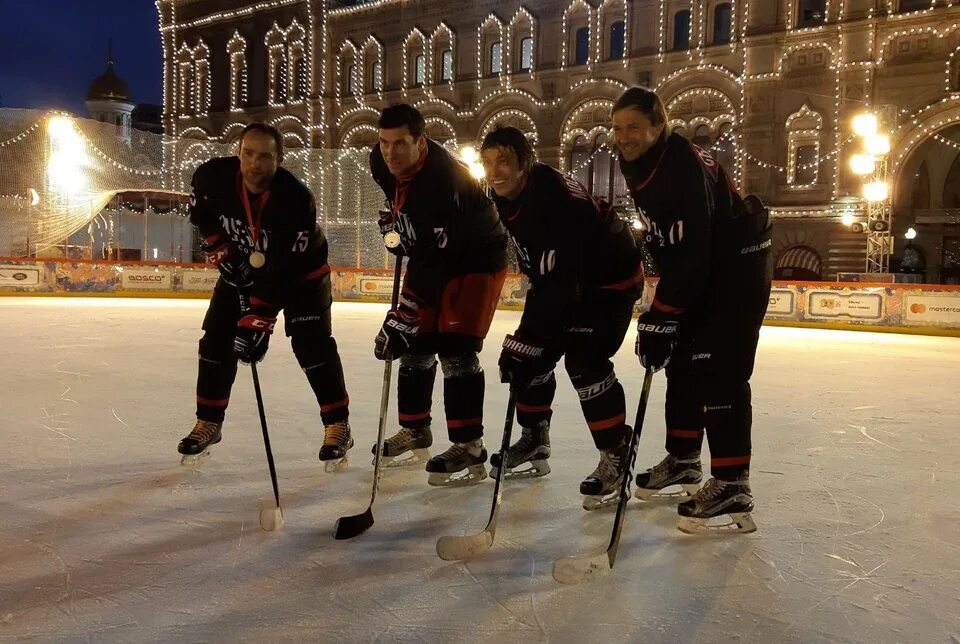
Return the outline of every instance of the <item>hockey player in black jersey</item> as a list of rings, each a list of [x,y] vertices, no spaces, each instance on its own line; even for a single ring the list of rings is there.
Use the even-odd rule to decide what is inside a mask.
[[[513,243],[520,267],[531,283],[518,329],[506,337],[500,359],[501,378],[517,390],[517,419],[522,428],[521,438],[509,448],[507,456],[497,453],[490,460],[495,467],[506,466],[508,471],[529,460],[529,475],[546,475],[550,451],[548,434],[556,385],[554,370],[562,355],[593,439],[601,455],[598,468],[581,483],[585,509],[593,509],[618,489],[630,430],[626,423],[624,392],[610,360],[623,342],[643,280],[641,257],[629,227],[606,203],[591,196],[579,182],[544,164],[535,162],[533,149],[520,129],[501,126],[486,136],[480,150],[488,184],[494,189],[496,206]]]
[[[197,421],[193,430],[178,444],[181,455],[196,456],[221,439],[221,429],[239,361],[251,363],[263,360],[280,309],[284,311],[286,335],[318,401],[326,434],[318,457],[326,463],[328,471],[336,469],[353,443],[348,422],[348,401],[338,349],[331,332],[331,291],[327,242],[317,223],[314,199],[308,188],[282,166],[282,137],[274,127],[257,123],[246,126],[239,140],[239,156],[215,158],[202,164],[193,174],[190,217],[203,238],[208,261],[218,267],[221,275],[216,285],[202,327],[205,332],[199,343],[199,371],[197,385]]]
[[[771,231],[767,210],[756,196],[740,197],[727,174],[712,155],[671,130],[663,104],[654,92],[636,87],[628,89],[612,108],[613,134],[620,153],[620,166],[645,228],[645,241],[660,275],[652,307],[639,318],[636,351],[643,366],[656,370],[666,367],[666,447],[668,455],[662,462],[637,476],[638,497],[647,498],[666,496],[679,484],[689,492],[696,489],[701,479],[700,450],[705,430],[710,449],[712,479],[678,507],[681,531],[696,532],[717,528],[741,532],[756,530],[751,516],[753,501],[749,480],[752,417],[750,379],[771,285]]]
[[[506,274],[506,236],[495,209],[467,168],[444,148],[426,137],[424,117],[412,106],[402,104],[386,108],[379,119],[379,141],[370,155],[371,173],[384,192],[388,206],[379,222],[381,233],[400,240],[390,251],[409,257],[398,309],[389,313],[376,340],[375,356],[382,360],[399,358],[398,403],[401,430],[385,441],[383,454],[389,462],[411,451],[422,455],[432,444],[431,411],[437,356],[443,371],[444,407],[451,448],[426,462],[431,486],[476,483],[484,478],[487,453],[482,443],[484,375],[477,357],[493,317]],[[404,460],[418,462],[413,456]]]

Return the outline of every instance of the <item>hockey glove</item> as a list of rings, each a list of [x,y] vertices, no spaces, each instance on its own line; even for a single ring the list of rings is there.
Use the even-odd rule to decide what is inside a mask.
[[[375,358],[386,361],[399,358],[407,352],[418,331],[419,306],[417,302],[403,295],[397,309],[389,312],[375,340]]]
[[[247,258],[226,236],[221,234],[206,239],[201,249],[205,253],[207,261],[218,268],[224,281],[238,289],[249,287],[253,282],[254,270]]]
[[[635,348],[635,352],[643,366],[655,372],[666,367],[676,346],[679,322],[679,317],[677,313],[669,313],[652,307],[650,310],[640,315],[638,321],[638,330]]]
[[[551,372],[555,365],[555,361],[549,356],[546,348],[542,343],[538,343],[519,336],[508,334],[505,338],[498,364],[502,383],[509,383],[514,390],[521,391],[527,388],[537,378]]]
[[[396,229],[396,223],[390,210],[381,210],[378,222],[380,232],[384,239],[385,248],[391,253],[396,256],[402,256],[407,255],[402,241],[402,237]]]
[[[234,353],[240,361],[249,364],[262,361],[267,351],[269,340],[278,317],[271,306],[255,298],[251,298],[249,304],[242,302],[240,319],[238,323],[234,343]]]

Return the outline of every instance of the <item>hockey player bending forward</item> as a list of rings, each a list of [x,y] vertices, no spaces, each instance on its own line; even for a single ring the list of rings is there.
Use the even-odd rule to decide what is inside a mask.
[[[598,507],[619,488],[631,430],[626,424],[624,393],[610,359],[621,346],[643,281],[641,257],[629,228],[606,203],[593,198],[580,183],[544,164],[535,162],[533,149],[520,129],[502,126],[489,133],[480,146],[488,184],[492,186],[499,214],[511,237],[521,269],[531,283],[518,329],[506,338],[499,361],[501,379],[517,391],[517,417],[523,433],[505,457],[495,453],[491,460],[494,467],[506,466],[509,472],[526,462],[532,463],[525,473],[542,476],[550,471],[546,461],[550,454],[549,429],[556,384],[554,371],[560,357],[564,355],[566,371],[578,393],[582,410],[601,459],[596,470],[581,483],[585,509]]]
[[[646,229],[645,242],[661,275],[651,308],[639,317],[636,351],[643,366],[656,370],[666,367],[666,459],[636,477],[639,498],[687,498],[679,505],[680,529],[688,533],[716,529],[743,532],[756,530],[751,515],[754,506],[749,480],[752,411],[750,385],[761,324],[767,307],[771,283],[771,232],[766,209],[757,197],[740,198],[726,173],[710,153],[694,145],[677,133],[669,133],[664,105],[654,92],[637,87],[626,90],[612,108],[613,134],[620,152],[620,166]],[[697,491],[701,478],[700,450],[705,430],[709,441],[712,479]],[[679,486],[687,492],[670,493]]]
[[[185,455],[197,455],[221,440],[221,429],[239,361],[252,364],[263,359],[280,310],[285,310],[285,333],[318,401],[326,435],[318,457],[334,470],[353,444],[348,421],[348,401],[338,349],[331,332],[331,291],[327,242],[317,223],[315,205],[309,189],[280,165],[283,154],[281,134],[271,126],[257,123],[246,126],[240,138],[239,156],[215,158],[202,164],[193,175],[190,218],[204,239],[203,251],[220,272],[202,327],[205,332],[199,343],[196,426],[179,444],[178,451]]]
[[[384,442],[383,455],[389,464],[418,463],[432,443],[431,422],[432,397],[438,357],[443,373],[444,406],[449,437],[453,446],[426,462],[430,485],[474,484],[486,477],[482,417],[485,383],[478,356],[493,317],[506,274],[506,236],[494,207],[465,167],[441,146],[426,137],[424,117],[413,107],[402,104],[385,108],[379,120],[379,141],[370,155],[371,173],[386,195],[388,206],[380,220],[381,233],[400,241],[391,251],[409,258],[398,308],[387,316],[376,339],[375,356],[382,361],[399,358],[398,399],[400,430]]]

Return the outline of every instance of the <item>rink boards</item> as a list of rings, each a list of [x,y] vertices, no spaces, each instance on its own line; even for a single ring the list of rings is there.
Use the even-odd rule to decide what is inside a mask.
[[[782,282],[774,282],[767,314],[768,324],[960,336],[960,287],[943,285],[849,283],[831,282]],[[30,259],[0,259],[0,295],[83,295],[137,297],[208,297],[218,277],[218,272],[201,264],[151,263],[125,263],[89,260]],[[389,270],[335,268],[330,275],[335,300],[389,302],[392,276]],[[512,309],[521,308],[528,283],[522,275],[508,275],[501,294],[500,307]],[[638,310],[645,308],[652,299],[656,284],[656,279],[647,282]]]

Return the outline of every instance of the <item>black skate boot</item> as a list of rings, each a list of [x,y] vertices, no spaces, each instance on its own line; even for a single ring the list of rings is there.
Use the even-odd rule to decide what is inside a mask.
[[[678,529],[689,534],[726,534],[755,532],[756,526],[751,516],[754,506],[752,494],[747,477],[737,481],[722,481],[711,477],[706,485],[695,494],[690,500],[680,504],[678,508],[679,520]]]
[[[644,501],[655,502],[671,503],[690,499],[699,488],[702,480],[702,470],[699,454],[686,458],[680,459],[672,455],[668,454],[660,463],[637,475],[635,497]]]
[[[182,455],[181,465],[193,466],[204,456],[209,455],[209,447],[221,441],[221,433],[222,423],[198,419],[192,431],[178,443],[178,451]]]
[[[543,477],[551,471],[547,460],[551,454],[549,435],[549,425],[548,421],[543,421],[534,428],[522,428],[521,438],[508,448],[504,478],[522,478]],[[496,478],[501,464],[501,452],[495,452],[490,459],[491,465],[490,476]],[[529,462],[530,467],[515,472],[516,467]]]
[[[487,452],[483,445],[482,439],[477,439],[468,443],[455,443],[446,451],[432,458],[427,462],[426,470],[429,474],[428,484],[434,486],[459,486],[475,484],[486,478],[487,474],[484,466],[487,460]],[[466,469],[466,474],[456,477],[452,476],[461,472]]]
[[[351,433],[349,422],[344,421],[332,423],[325,427],[325,433],[324,442],[319,452],[319,459],[324,465],[326,472],[336,472],[345,468],[348,463],[347,451],[353,447],[354,443]]]
[[[611,450],[600,450],[600,460],[596,469],[580,483],[580,491],[583,496],[582,507],[586,510],[594,510],[616,504],[618,500],[619,491],[628,456],[629,445],[624,442]]]
[[[384,440],[382,455],[382,467],[405,467],[427,462],[430,457],[429,449],[432,445],[432,434],[430,426],[417,429],[403,427],[393,436]],[[376,445],[374,445],[371,451],[375,456]]]

